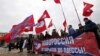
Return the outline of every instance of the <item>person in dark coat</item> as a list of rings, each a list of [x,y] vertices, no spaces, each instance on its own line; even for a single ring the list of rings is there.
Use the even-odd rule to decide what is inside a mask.
[[[77,32],[81,34],[82,33],[84,32],[84,26],[81,25],[83,24],[78,24],[79,28],[77,31]]]
[[[27,53],[31,53],[30,52],[32,49],[32,42],[33,38],[32,40],[32,34],[29,34],[29,38],[27,40]]]
[[[52,38],[59,38],[60,37],[57,31],[55,30],[57,29],[53,29],[52,34]],[[55,56],[59,56],[61,55],[55,54],[53,55]]]
[[[17,40],[15,47],[16,45],[16,49],[20,48],[19,47],[19,42]]]
[[[55,30],[57,29],[53,29],[52,34],[52,38],[59,38],[60,37],[57,31]]]
[[[40,40],[44,40],[44,36],[45,37],[43,33],[39,33],[41,34],[39,36]]]
[[[65,37],[69,34],[67,32],[61,29],[60,31],[61,33],[61,37]]]
[[[11,41],[8,45],[8,51],[11,51],[12,49],[12,43]]]
[[[44,39],[44,35],[45,34],[41,33],[37,35],[38,40],[43,40]]]
[[[44,37],[46,38],[44,39],[50,39],[51,37],[51,36],[46,30],[46,33]]]
[[[23,47],[22,49],[24,41],[23,37],[21,37],[19,42],[19,46],[20,52],[23,52]]]
[[[61,37],[65,37],[64,31],[62,29],[60,31],[61,33]]]
[[[97,25],[93,22],[87,18],[84,18],[85,26],[84,27],[84,31],[87,32],[94,32],[94,33],[96,37],[97,43],[99,47],[100,50],[100,39],[97,31],[98,29]]]
[[[69,25],[68,31],[69,33],[69,35],[75,34],[76,32],[76,30],[71,26],[73,25]]]

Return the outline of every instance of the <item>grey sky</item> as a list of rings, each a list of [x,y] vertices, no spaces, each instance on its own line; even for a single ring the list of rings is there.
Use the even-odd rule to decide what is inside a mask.
[[[45,9],[47,9],[50,15],[53,20],[53,21],[56,26],[58,30],[62,24],[64,20],[61,9],[61,6],[59,4],[55,4],[54,1],[55,0],[48,0],[45,2],[41,0],[0,0],[0,32],[9,32],[10,28],[11,30],[12,25],[20,23],[22,21],[28,16],[32,14],[33,14],[36,22],[38,19],[42,14]],[[78,11],[78,13],[81,19],[82,24],[84,24],[83,19],[82,13],[83,5],[83,1],[88,2],[94,4],[94,7],[92,8],[94,12],[93,13],[90,18],[92,18],[90,19],[97,23],[100,23],[100,10],[99,5],[100,7],[100,1],[98,0],[74,0],[76,7]],[[78,28],[78,26],[77,26],[79,22],[78,21],[73,5],[71,0],[61,0],[61,1],[63,8],[66,18],[68,24],[72,24],[74,28]],[[46,19],[47,23],[48,25],[48,23],[50,20],[51,19],[47,20]],[[63,29],[63,25],[61,28]]]

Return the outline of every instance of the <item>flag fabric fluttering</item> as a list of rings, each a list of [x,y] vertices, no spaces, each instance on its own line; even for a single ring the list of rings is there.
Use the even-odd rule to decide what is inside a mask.
[[[93,13],[93,10],[90,9],[93,7],[93,4],[88,4],[90,3],[83,2],[84,4],[83,15],[84,16],[88,17],[89,16]]]
[[[3,37],[0,37],[0,41],[4,40],[3,39]]]
[[[25,20],[17,25],[13,25],[13,26],[9,33],[5,35],[5,40],[6,42],[10,42],[12,38],[13,39],[14,39],[23,32],[34,31],[33,30],[33,26],[35,25],[33,15],[30,16],[25,19]],[[27,30],[28,31],[26,31],[26,30]]]
[[[6,43],[10,43],[11,41],[11,39],[12,33],[8,33],[3,36]]]
[[[26,32],[33,31],[33,26],[35,26],[35,24],[34,19],[32,14],[31,16],[30,16],[26,19],[29,19],[25,21],[24,24],[24,31]]]
[[[42,15],[39,19],[38,22],[35,26],[36,26],[35,29],[36,34],[39,34],[46,30],[46,27],[45,18],[50,18],[50,16],[47,10],[45,10]]]
[[[33,27],[26,27],[24,30],[24,32],[26,32],[33,31]]]
[[[20,26],[15,28],[20,29],[19,31],[23,32],[27,32],[25,31],[26,29],[28,33],[28,31],[33,31],[33,26],[35,26],[35,24],[34,20],[33,15],[31,15],[24,20],[24,21],[17,25]]]
[[[60,4],[60,0],[54,0],[54,1],[56,4]]]
[[[24,26],[23,26],[20,24],[16,25],[13,29],[13,26],[10,32],[11,34],[12,32],[11,39],[14,39],[23,32]]]
[[[17,30],[15,29],[21,30],[19,31],[24,32],[24,30],[28,29],[29,31],[33,31],[33,29],[32,29],[35,24],[34,21],[33,15],[32,15],[28,17],[22,22],[17,25],[14,25],[10,32],[16,32]]]
[[[52,20],[51,20],[48,26],[48,28],[52,27],[53,25]]]
[[[39,20],[42,20],[46,18],[50,18],[50,16],[47,10],[45,10]]]
[[[27,27],[33,27],[35,24],[34,20],[33,15],[32,15],[28,17],[21,23],[23,27],[24,25],[25,29]]]
[[[66,19],[65,19],[63,23],[64,29],[65,32],[66,30],[67,24]]]
[[[39,19],[38,23],[36,25],[35,30],[37,35],[41,33],[46,30],[46,26],[44,18],[43,20],[41,20]]]
[[[14,25],[9,33],[8,33],[3,36],[6,43],[10,43],[10,42],[13,38],[14,40],[16,36],[17,37],[20,33],[21,34],[22,31],[19,27],[19,25]]]

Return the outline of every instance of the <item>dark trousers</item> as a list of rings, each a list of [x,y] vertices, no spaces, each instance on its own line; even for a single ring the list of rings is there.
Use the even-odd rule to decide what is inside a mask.
[[[9,44],[8,47],[8,51],[11,51],[11,44]]]
[[[21,47],[24,45],[21,45],[19,46],[20,52],[23,52],[23,48]]]
[[[27,45],[27,51],[29,54],[32,49],[32,45],[30,44],[31,45]]]

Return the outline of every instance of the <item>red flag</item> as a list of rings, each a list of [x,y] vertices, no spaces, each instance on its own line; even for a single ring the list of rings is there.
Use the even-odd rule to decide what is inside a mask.
[[[45,30],[46,30],[46,25],[44,20],[41,20],[40,22],[40,19],[36,25],[36,29],[35,27],[36,34],[39,34]]]
[[[53,0],[56,2],[54,3],[60,4],[60,0]]]
[[[92,8],[93,6],[93,4],[88,3],[84,2],[83,3],[85,7],[85,8],[89,9],[87,8]]]
[[[49,28],[53,25],[52,20],[51,20],[48,27]]]
[[[25,23],[24,28],[25,32],[32,31],[33,31],[33,26],[35,25],[33,15],[30,16],[26,19],[28,19]]]
[[[33,27],[26,27],[24,30],[24,32],[26,32],[33,31]]]
[[[33,15],[31,15],[25,19],[21,24],[24,26],[33,26],[35,24],[34,21]]]
[[[6,33],[8,34],[4,35],[4,39],[6,43],[10,43],[11,39],[11,37],[12,33]]]
[[[65,18],[65,21],[63,22],[64,30],[65,31],[66,31],[67,23]]]
[[[83,16],[89,16],[94,12],[91,10],[86,10],[88,11],[83,11]]]
[[[34,19],[32,14],[31,16],[27,17],[24,21],[17,25],[13,26],[10,32],[11,34],[12,32],[11,39],[17,38],[15,37],[19,35],[23,32],[33,31],[33,27],[35,23],[34,24]]]
[[[40,20],[47,18],[50,18],[50,16],[47,10],[46,9],[43,13],[44,14],[40,17],[39,21]]]
[[[15,32],[13,30],[18,29],[16,30],[20,29],[20,31],[22,31],[27,28],[31,28],[35,25],[33,15],[32,15],[28,17],[24,20],[24,21],[17,25],[13,25],[12,30],[10,32]]]
[[[3,39],[3,37],[0,37],[0,41],[4,40]]]
[[[33,26],[35,25],[33,15],[32,15],[28,17],[20,24],[22,26],[19,28],[26,32],[31,31],[33,31]]]
[[[94,5],[84,2],[83,1],[85,8],[84,6],[83,12],[83,16],[90,16],[93,12],[91,9],[93,6]]]
[[[12,29],[11,29],[10,33],[7,34],[3,37],[5,37],[5,41],[8,43],[13,39],[14,39],[23,32],[24,32],[25,29],[30,28],[26,31],[32,31],[33,29],[33,27],[35,23],[34,22],[33,15],[32,15],[28,17],[24,20],[24,21],[17,25],[13,25]]]

